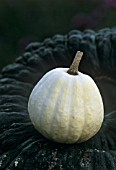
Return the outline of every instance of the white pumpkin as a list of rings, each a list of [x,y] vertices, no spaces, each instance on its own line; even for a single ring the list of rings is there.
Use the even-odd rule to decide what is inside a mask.
[[[103,105],[102,98],[98,89],[95,83],[91,77],[78,71],[78,67],[83,53],[78,51],[74,60],[70,68],[57,68],[52,70],[45,74],[41,80],[37,84],[32,91],[29,99],[28,106],[29,115],[32,122],[34,126],[42,135],[51,140],[62,143],[69,143],[82,142],[87,140],[95,135],[99,130],[102,124],[104,115],[104,110]]]

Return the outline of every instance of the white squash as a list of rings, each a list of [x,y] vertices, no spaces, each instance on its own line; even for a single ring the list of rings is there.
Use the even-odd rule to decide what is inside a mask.
[[[98,89],[95,83],[91,77],[78,71],[79,63],[83,54],[82,52],[78,51],[74,60],[70,68],[57,68],[52,70],[45,74],[41,80],[37,84],[32,91],[29,99],[28,106],[29,115],[32,122],[34,126],[42,135],[51,140],[62,143],[68,143],[83,142],[94,136],[99,130],[102,124],[104,116],[104,110],[103,105],[102,98]]]

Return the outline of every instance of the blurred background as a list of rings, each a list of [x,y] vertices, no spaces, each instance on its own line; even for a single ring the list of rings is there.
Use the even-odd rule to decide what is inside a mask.
[[[43,41],[46,37],[51,37],[56,34],[67,34],[70,30],[75,29],[83,30],[88,28],[96,31],[102,28],[107,27],[112,27],[116,26],[116,0],[73,0],[69,1],[65,0],[0,0],[0,71],[4,66],[13,62],[15,58],[19,56],[23,53],[25,48],[30,42],[37,41]]]

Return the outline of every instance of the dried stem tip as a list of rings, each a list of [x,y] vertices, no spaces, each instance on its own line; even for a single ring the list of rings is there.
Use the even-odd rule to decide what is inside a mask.
[[[68,74],[73,75],[78,75],[78,70],[79,64],[82,58],[83,54],[83,52],[79,51],[78,50],[73,61],[70,67],[67,72]]]

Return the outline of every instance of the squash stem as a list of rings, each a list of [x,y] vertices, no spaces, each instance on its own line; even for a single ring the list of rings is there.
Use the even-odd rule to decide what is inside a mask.
[[[79,64],[82,58],[83,54],[83,52],[79,51],[78,50],[73,61],[70,67],[67,72],[68,74],[73,75],[78,75],[78,70]]]

